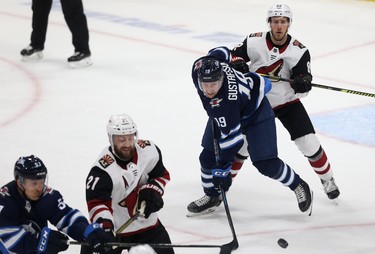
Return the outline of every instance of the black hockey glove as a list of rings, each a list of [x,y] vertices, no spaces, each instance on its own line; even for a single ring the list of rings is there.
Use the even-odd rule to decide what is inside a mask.
[[[292,87],[295,93],[305,93],[311,90],[312,88],[311,81],[312,83],[312,76],[310,75],[302,75],[294,77],[293,81],[291,84]]]
[[[249,72],[249,67],[246,62],[245,62],[243,58],[239,57],[233,57],[229,65],[236,70],[241,72],[244,73],[244,74]]]
[[[232,183],[232,176],[230,171],[231,169],[231,163],[229,163],[222,167],[212,169],[213,180],[213,184],[216,190],[219,191],[221,190],[220,186],[222,187],[224,191],[228,191]]]
[[[89,244],[90,246],[93,250],[93,252],[104,253],[109,252],[113,248],[108,246],[106,248],[105,243],[111,242],[115,242],[117,240],[116,239],[113,233],[113,223],[108,220],[111,223],[112,227],[105,228],[102,226],[107,224],[103,223],[107,220],[102,220],[103,224],[95,223],[93,223],[87,226],[84,233],[84,236],[86,240]]]
[[[141,211],[142,203],[144,200],[145,202],[144,214],[146,219],[150,216],[150,214],[158,211],[163,207],[164,203],[162,198],[163,192],[164,191],[155,184],[147,183],[149,184],[144,185],[140,188],[138,200],[138,205],[137,209]]]
[[[41,231],[39,235],[39,242],[37,246],[37,253],[56,254],[60,252],[64,251],[68,249],[68,244],[67,242],[69,239],[66,235],[60,232],[55,230],[51,230],[50,228],[46,227],[44,227]]]

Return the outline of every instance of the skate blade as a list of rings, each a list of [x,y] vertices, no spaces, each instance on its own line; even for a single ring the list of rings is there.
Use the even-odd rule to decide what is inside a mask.
[[[311,202],[310,207],[303,213],[306,214],[309,216],[313,215],[312,214],[313,206],[313,191],[311,191]]]
[[[196,217],[207,214],[214,212],[216,209],[216,207],[212,207],[210,208],[209,208],[198,213],[188,212],[186,215],[186,217]]]
[[[39,60],[43,58],[43,52],[37,52],[29,56],[22,56],[21,60],[24,62],[30,62]]]
[[[85,67],[90,66],[93,64],[90,57],[87,57],[79,61],[77,61],[69,62],[69,66],[72,68],[81,68]]]

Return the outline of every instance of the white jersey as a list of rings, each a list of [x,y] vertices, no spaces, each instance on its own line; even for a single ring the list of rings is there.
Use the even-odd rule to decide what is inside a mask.
[[[95,222],[100,218],[112,221],[115,231],[123,225],[136,212],[138,195],[138,191],[140,187],[148,183],[149,180],[155,181],[164,192],[165,184],[169,182],[169,172],[164,168],[158,148],[150,141],[141,140],[135,145],[136,151],[132,161],[120,166],[121,161],[117,161],[109,147],[103,150],[94,164],[87,179],[86,196],[88,204],[90,219]],[[121,233],[125,235],[136,233],[141,230],[154,227],[159,224],[157,213],[153,213],[146,219],[140,217],[132,223]],[[158,176],[150,179],[150,175]]]
[[[233,55],[242,57],[246,61],[250,61],[249,67],[250,71],[262,74],[267,74],[284,78],[291,78],[291,76],[301,74],[310,73],[310,56],[307,48],[294,38],[288,35],[288,40],[284,45],[279,47],[273,44],[270,38],[269,32],[262,32],[258,33],[254,33],[247,36],[243,43],[231,50]],[[274,108],[298,99],[307,95],[307,93],[296,95],[289,82],[281,81],[272,81],[272,83],[272,89],[267,95],[271,105]]]

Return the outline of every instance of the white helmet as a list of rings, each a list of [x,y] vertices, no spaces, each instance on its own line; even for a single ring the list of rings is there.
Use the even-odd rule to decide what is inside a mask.
[[[135,134],[136,139],[138,135],[137,127],[135,123],[131,117],[126,114],[120,114],[118,115],[112,115],[108,121],[107,130],[109,141],[112,147],[113,147],[113,135],[124,135]]]
[[[129,254],[157,254],[154,250],[153,248],[146,244],[141,244],[143,245],[138,245],[133,247],[129,250]]]
[[[275,4],[268,10],[266,22],[268,23],[271,17],[285,17],[289,18],[289,22],[292,23],[292,20],[293,14],[289,6],[285,4]]]

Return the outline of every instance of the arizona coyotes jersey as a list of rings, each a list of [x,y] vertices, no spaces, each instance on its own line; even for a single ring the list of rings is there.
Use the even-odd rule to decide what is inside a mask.
[[[297,75],[303,75],[310,74],[310,55],[308,49],[296,39],[289,35],[285,44],[281,46],[274,45],[271,40],[270,32],[260,32],[251,34],[238,46],[231,50],[232,55],[235,56],[242,57],[246,62],[250,62],[249,67],[250,71],[289,79]],[[271,80],[273,84],[272,89],[267,95],[271,105],[274,108],[296,100],[307,95],[307,93],[301,94],[295,94],[289,82]]]
[[[132,160],[125,163],[119,159],[112,153],[112,149],[108,147],[103,150],[94,164],[86,180],[86,197],[91,221],[95,222],[100,218],[112,221],[115,231],[119,228],[132,216],[136,213],[138,194],[139,188],[146,184],[151,180],[155,183],[164,191],[165,186],[170,180],[169,173],[163,165],[160,151],[151,141],[139,140],[135,147],[136,149]],[[121,234],[125,235],[137,233],[139,231],[159,225],[158,217],[156,213],[152,213],[147,219],[139,217],[124,230]]]

